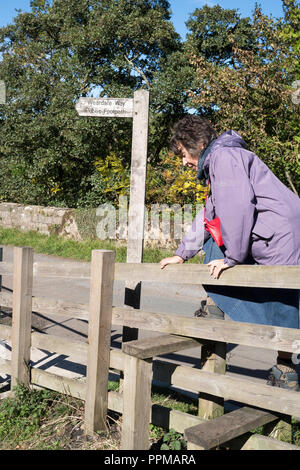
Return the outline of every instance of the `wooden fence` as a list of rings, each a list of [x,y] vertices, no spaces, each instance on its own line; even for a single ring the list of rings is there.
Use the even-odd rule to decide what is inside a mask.
[[[113,307],[113,292],[114,280],[151,281],[162,283],[193,284],[300,289],[300,266],[238,266],[224,272],[219,280],[210,277],[207,266],[190,264],[169,266],[162,271],[157,264],[119,264],[114,262],[114,252],[102,250],[93,250],[91,263],[54,264],[34,263],[32,248],[14,248],[14,263],[0,262],[0,275],[13,275],[13,293],[0,291],[0,305],[13,308],[12,326],[0,325],[0,339],[10,341],[12,345],[11,361],[1,360],[0,373],[11,375],[11,385],[21,382],[27,385],[35,385],[59,391],[85,400],[85,429],[87,434],[106,428],[107,409],[122,413],[122,449],[149,449],[149,422],[184,433],[188,443],[188,449],[208,449],[224,443],[232,443],[242,449],[257,448],[278,448],[280,441],[268,438],[267,443],[258,436],[249,436],[247,432],[258,426],[269,426],[287,421],[290,416],[300,416],[300,393],[294,392],[225,374],[226,366],[225,343],[231,343],[259,348],[285,351],[300,354],[300,330],[295,329],[219,320],[211,320],[161,313],[155,313],[127,307]],[[90,279],[90,298],[88,304],[68,303],[55,299],[32,296],[33,277],[61,277]],[[32,331],[31,324],[32,311],[45,315],[65,316],[87,320],[89,324],[88,339],[86,343]],[[151,404],[151,385],[153,381],[159,381],[173,386],[199,393],[199,417]],[[32,347],[70,356],[79,363],[87,364],[87,374],[85,382],[56,375],[34,367],[29,362]],[[123,343],[123,351],[110,349],[112,325],[121,326],[162,333],[161,337]],[[177,351],[198,346],[202,359],[202,369],[196,369],[189,366],[172,364],[156,358],[161,354]],[[121,392],[108,392],[108,376],[111,369],[124,372]],[[239,402],[245,405],[242,409],[224,414],[224,399]]]

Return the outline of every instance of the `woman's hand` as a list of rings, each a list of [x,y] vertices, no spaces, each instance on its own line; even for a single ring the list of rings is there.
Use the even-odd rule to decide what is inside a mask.
[[[173,255],[175,256],[165,258],[160,261],[160,265],[161,269],[162,269],[169,264],[180,264],[184,263],[184,259],[177,255]]]
[[[213,260],[207,264],[210,268],[210,275],[214,276],[212,277],[216,279],[217,279],[222,271],[231,267],[225,263],[224,260],[225,259],[216,259],[218,260]]]

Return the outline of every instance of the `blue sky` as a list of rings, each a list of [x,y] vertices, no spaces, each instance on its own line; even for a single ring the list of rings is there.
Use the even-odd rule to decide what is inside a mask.
[[[173,13],[172,18],[173,23],[177,32],[184,38],[186,32],[185,23],[189,17],[189,16],[196,8],[200,8],[205,4],[212,6],[219,4],[222,8],[238,9],[242,16],[251,16],[255,6],[256,0],[247,0],[247,2],[239,0],[170,0],[171,9]],[[30,11],[30,0],[0,0],[0,27],[10,23],[16,15],[16,9],[21,9],[24,11]],[[277,17],[282,16],[282,0],[262,0],[256,2],[261,5],[263,13]]]

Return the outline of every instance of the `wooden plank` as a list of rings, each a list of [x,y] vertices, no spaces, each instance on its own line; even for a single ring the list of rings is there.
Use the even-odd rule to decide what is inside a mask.
[[[207,423],[194,426],[185,430],[185,439],[203,450],[208,450],[220,445],[256,428],[278,420],[278,416],[265,411],[247,407],[243,407],[241,408],[211,420],[207,421]]]
[[[0,339],[3,340],[11,340],[11,330],[12,330],[11,326],[7,325],[0,324]]]
[[[87,379],[87,393],[85,411],[85,432],[90,435],[97,430],[106,430],[107,401],[110,354],[111,328],[113,289],[113,279],[115,252],[106,250],[94,250],[92,253],[91,274],[90,291],[90,310],[88,336],[89,347],[88,352]]]
[[[57,299],[50,298],[46,297],[33,297],[32,302],[32,307],[33,311],[46,315],[55,315],[87,320],[89,319],[89,305],[75,302],[68,302]]]
[[[0,264],[0,275],[11,276],[13,275],[13,263],[7,262],[3,262],[3,260]]]
[[[75,106],[76,110],[80,116],[105,117],[115,117],[120,118],[129,117],[133,118],[134,106],[133,99],[127,98],[91,98],[79,98],[79,99]]]
[[[73,361],[77,360],[81,364],[87,364],[88,345],[81,341],[76,341],[63,337],[35,332],[31,333],[31,346],[35,348],[42,349],[48,351],[66,355],[71,356]]]
[[[29,386],[29,369],[31,338],[31,323],[32,301],[32,288],[33,274],[32,270],[33,262],[33,249],[28,247],[20,248],[15,246],[14,251],[14,267],[13,290],[13,305],[12,324],[11,337],[12,345],[11,368],[11,382],[12,388],[19,383]]]
[[[79,319],[88,320],[89,316],[89,308],[88,304],[84,304],[68,302],[57,299],[45,297],[32,297],[32,310],[41,314],[46,315],[54,315],[75,318]],[[0,305],[7,307],[12,307],[12,294],[9,292],[5,292],[1,291],[0,294]]]
[[[290,352],[300,354],[300,331],[296,329],[254,324],[243,322],[216,320],[210,320],[199,318],[190,318],[178,315],[154,313],[142,310],[137,310],[120,307],[113,307],[113,325],[119,325],[134,326],[141,329],[176,335],[180,335],[195,338],[231,343],[277,351],[278,350]]]
[[[90,279],[91,266],[91,262],[78,262],[70,260],[66,262],[62,261],[58,263],[54,263],[50,261],[46,263],[40,262],[34,262],[33,268],[33,272],[34,276],[39,277],[56,277],[63,277],[85,279]]]
[[[224,271],[219,279],[213,279],[210,275],[207,265],[197,264],[169,265],[163,270],[160,269],[159,263],[128,263],[116,263],[115,268],[115,280],[131,280],[136,284],[140,281],[154,281],[158,283],[175,283],[194,285],[220,285],[253,287],[300,289],[300,266],[286,266],[240,265]],[[86,262],[48,263],[34,262],[34,276],[43,277],[62,277],[90,279],[90,263]],[[0,274],[7,275],[12,273],[12,264],[4,262],[0,264]]]
[[[227,400],[232,400],[256,407],[287,415],[296,416],[300,416],[300,406],[299,393],[277,387],[270,386],[263,383],[253,382],[251,380],[243,379],[227,375],[218,374],[207,372],[184,366],[181,366],[172,372],[171,383],[173,386],[182,388],[182,383],[187,390],[196,390],[216,396],[223,397]]]
[[[248,440],[243,446],[241,450],[284,450],[292,451],[293,450],[300,451],[300,447],[292,444],[268,437],[262,435],[254,434]]]
[[[156,337],[146,338],[139,340],[131,341],[123,344],[122,349],[124,353],[140,359],[152,358],[158,355],[170,353],[195,347],[200,347],[201,345],[198,341],[193,339],[179,336],[169,335],[165,335]]]
[[[0,374],[5,374],[10,375],[11,373],[11,362],[12,361],[1,358],[0,359]]]
[[[208,266],[201,264],[168,265],[165,269],[161,269],[158,263],[139,263],[116,263],[115,276],[115,280],[123,280],[129,278],[136,281],[154,281],[160,283],[173,283],[199,285],[221,285],[251,287],[285,288],[294,289],[300,289],[300,266],[287,266],[239,265],[224,271],[221,275],[219,279],[214,279],[210,276]]]
[[[44,388],[49,389],[84,400],[86,395],[86,383],[78,380],[65,377],[42,370],[43,369],[31,368],[31,384],[39,386]]]
[[[152,404],[151,403],[152,360],[143,360],[127,355],[126,354],[125,360],[123,390],[123,401],[124,403],[122,429],[121,450],[148,450],[150,445],[149,438],[149,423]]]
[[[32,347],[40,349],[70,356],[73,361],[76,361],[80,364],[87,364],[88,352],[88,344],[84,342],[71,340],[64,337],[60,337],[52,335],[33,332],[32,335]],[[110,368],[117,370],[124,370],[124,366],[125,354],[118,350],[110,350]],[[0,333],[1,331],[1,324],[0,326]]]

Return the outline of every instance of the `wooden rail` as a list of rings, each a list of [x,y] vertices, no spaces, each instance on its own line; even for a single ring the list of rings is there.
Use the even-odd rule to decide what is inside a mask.
[[[205,265],[191,264],[177,265],[170,265],[162,271],[159,264],[147,263],[115,263],[114,280],[125,281],[129,279],[136,282],[145,281],[154,281],[160,283],[167,283],[201,285],[220,285],[250,287],[300,289],[299,266],[266,266],[240,265],[228,270],[224,271],[219,279],[214,279],[210,276],[208,267]],[[73,278],[90,279],[91,275],[91,270],[90,263],[86,262],[47,263],[35,262],[33,265],[33,275],[39,277],[64,277]],[[0,275],[13,275],[13,263],[2,262],[0,265]]]
[[[2,290],[0,294],[0,305],[13,308],[13,320],[12,327],[0,325],[0,338],[12,343],[12,361],[0,360],[0,372],[11,374],[13,385],[19,381],[46,387],[76,396],[84,400],[86,408],[85,425],[87,434],[105,428],[107,408],[124,413],[124,429],[123,448],[146,448],[148,424],[161,422],[182,432],[188,427],[206,423],[203,419],[172,411],[151,404],[150,397],[151,381],[159,381],[180,388],[243,403],[249,406],[287,415],[300,416],[300,394],[235,377],[168,363],[154,358],[158,355],[187,345],[205,343],[232,343],[266,349],[300,353],[300,330],[220,320],[212,320],[149,312],[126,307],[112,307],[112,291],[115,280],[129,280],[189,284],[207,284],[300,289],[300,266],[239,266],[224,272],[219,280],[211,279],[207,266],[195,265],[169,266],[163,270],[152,264],[114,264],[112,252],[97,250],[93,252],[92,263],[51,264],[33,263],[33,250],[29,248],[14,248],[14,264],[0,262],[0,276],[13,275],[13,294]],[[75,277],[90,279],[90,304],[67,303],[60,300],[32,296],[32,276],[47,277]],[[89,320],[89,333],[88,342],[71,341],[67,339],[31,331],[31,311],[49,315],[59,315]],[[87,365],[87,382],[61,377],[30,367],[30,351],[32,347],[68,355],[73,360]],[[110,339],[111,325],[118,325],[171,335],[169,344],[166,340],[127,344],[124,351],[110,350]],[[123,371],[125,376],[123,393],[107,393],[109,369]],[[144,409],[142,419],[139,412]],[[123,406],[123,399],[126,404],[126,411]]]
[[[227,322],[225,323],[221,320],[211,320],[208,322],[204,319],[198,318],[196,319],[178,315],[167,314],[163,314],[123,307],[112,307],[112,324],[116,326],[127,326],[131,327],[134,324],[138,328],[142,330],[159,332],[215,341],[232,343],[277,351],[279,350],[300,354],[300,337],[299,330],[272,326],[260,325],[242,322]],[[32,297],[32,310],[47,315],[56,315],[88,320],[89,318],[88,304],[73,304],[45,297]],[[0,305],[8,307],[12,307],[12,293],[1,292],[0,295]],[[0,331],[4,326],[0,325]]]

